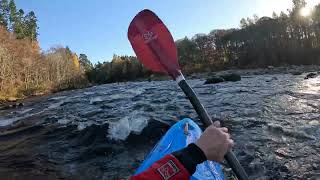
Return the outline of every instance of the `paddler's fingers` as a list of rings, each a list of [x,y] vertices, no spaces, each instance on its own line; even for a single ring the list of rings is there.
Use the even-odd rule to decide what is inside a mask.
[[[232,139],[227,140],[229,141],[229,149],[233,149],[232,148],[234,145],[234,140]]]
[[[224,127],[220,128],[223,132],[228,133],[228,128]]]
[[[213,124],[214,126],[219,128],[221,126],[220,121],[215,121]]]
[[[228,138],[226,139],[231,139],[231,135],[228,133],[224,133],[226,132],[222,133]]]
[[[223,128],[217,127],[214,125],[219,125],[219,123],[210,126],[207,128],[196,142],[196,145],[203,151],[206,156],[208,160],[213,160],[218,162],[222,162],[224,158],[224,155],[231,149],[235,142],[231,139],[231,135],[227,132],[227,128],[221,127]]]

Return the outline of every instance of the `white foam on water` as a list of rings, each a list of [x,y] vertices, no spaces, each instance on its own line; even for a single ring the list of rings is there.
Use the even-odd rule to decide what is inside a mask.
[[[110,95],[109,98],[112,99],[120,99],[124,97],[122,94],[112,94],[114,95]]]
[[[310,125],[315,126],[320,124],[320,121],[316,120],[313,120],[307,123]]]
[[[136,95],[142,94],[145,90],[144,88],[143,88],[136,88],[132,89],[129,89],[125,91]]]
[[[33,110],[33,108],[27,108],[29,109],[20,110],[22,111],[17,111],[17,113],[22,114],[26,113]]]
[[[61,102],[54,103],[50,105],[47,109],[54,109],[60,106],[65,102],[63,101],[59,101]]]
[[[58,123],[63,125],[67,124],[72,121],[71,119],[63,118],[64,119],[60,119],[59,118]]]
[[[92,95],[96,93],[97,92],[85,92],[82,94],[87,95]]]
[[[316,94],[320,94],[320,86],[318,85],[320,81],[320,75],[314,78],[308,79],[303,81],[303,88],[301,90],[302,93]]]
[[[0,119],[0,127],[3,126],[7,126],[11,124],[16,121],[20,120],[22,118],[18,118],[16,117],[14,118],[4,119]]]
[[[59,96],[51,98],[48,100],[60,100],[66,98],[68,96]]]
[[[148,120],[150,119],[145,116],[139,115],[135,113],[132,113],[130,118],[129,121],[130,130],[136,133],[140,133],[148,124]]]
[[[97,96],[99,97],[94,97],[90,99],[90,104],[92,104],[96,102],[102,102],[103,100],[101,96]]]
[[[77,129],[80,131],[86,128],[87,126],[84,125],[86,124],[81,123],[79,125],[78,123]]]
[[[91,122],[82,122],[78,124],[77,129],[80,131],[94,124]]]
[[[130,129],[128,117],[125,117],[123,118],[117,122],[113,122],[109,123],[109,127],[108,136],[110,139],[119,140],[125,140],[127,138],[131,131]]]
[[[140,114],[137,111],[133,111],[128,115],[116,122],[110,122],[109,124],[109,128],[108,137],[112,139],[119,140],[124,140],[128,137],[131,132],[138,133],[140,133],[148,124],[148,122],[149,118]]]
[[[37,115],[43,112],[44,111],[40,111],[35,113],[29,114],[27,114],[23,116],[19,117],[10,118],[6,119],[2,118],[4,119],[0,119],[0,127],[2,126],[6,126],[10,125],[16,121],[20,121],[19,120],[27,118],[32,116]]]

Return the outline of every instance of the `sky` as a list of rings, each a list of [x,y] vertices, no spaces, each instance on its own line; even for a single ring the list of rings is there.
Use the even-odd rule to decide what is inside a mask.
[[[155,12],[163,21],[167,26],[175,39],[180,39],[186,36],[191,37],[198,33],[209,33],[212,29],[233,28],[238,28],[242,17],[251,17],[256,13],[259,17],[266,16],[271,16],[273,11],[278,13],[292,7],[292,0],[191,0],[92,0],[16,0],[17,7],[23,9],[28,12],[32,10],[36,13],[38,19],[39,33],[38,39],[43,52],[58,45],[69,46],[72,51],[78,54],[82,53],[86,54],[93,63],[108,61],[112,59],[113,54],[122,55],[135,55],[127,38],[127,30],[130,23],[134,16],[140,11],[147,8]],[[320,0],[306,0],[310,7],[320,3]]]

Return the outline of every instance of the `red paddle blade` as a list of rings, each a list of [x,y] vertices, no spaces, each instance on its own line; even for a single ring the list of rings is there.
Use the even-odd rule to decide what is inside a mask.
[[[155,72],[157,72],[171,75],[174,79],[180,74],[180,68],[178,62],[177,53],[177,49],[175,43],[171,34],[167,28],[164,24],[159,18],[156,14],[149,10],[144,10],[137,14],[130,24],[128,31],[128,38],[138,58],[144,66]]]

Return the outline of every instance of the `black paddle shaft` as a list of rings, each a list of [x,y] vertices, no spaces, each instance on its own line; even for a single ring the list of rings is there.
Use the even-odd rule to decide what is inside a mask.
[[[178,84],[188,98],[199,116],[200,120],[203,122],[206,127],[210,126],[213,122],[204,107],[200,102],[200,101],[197,96],[193,90],[185,80],[181,80]],[[229,151],[225,156],[225,158],[228,163],[231,167],[234,172],[238,178],[240,180],[247,180],[249,179],[248,176],[236,157],[234,153],[231,151]]]

